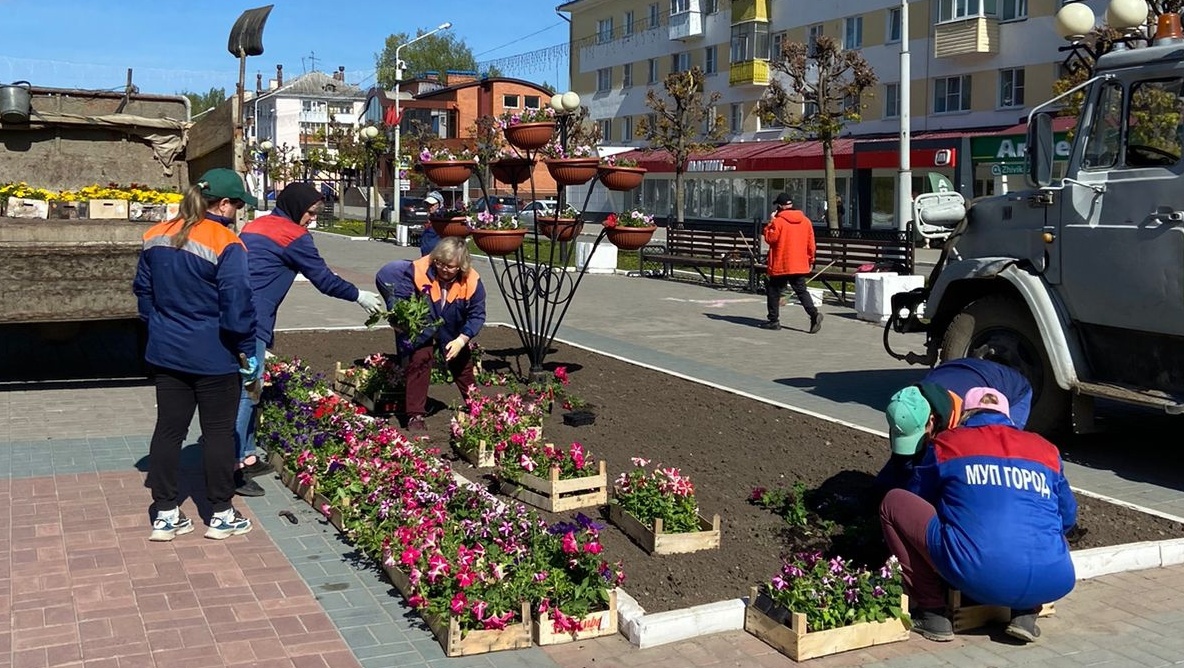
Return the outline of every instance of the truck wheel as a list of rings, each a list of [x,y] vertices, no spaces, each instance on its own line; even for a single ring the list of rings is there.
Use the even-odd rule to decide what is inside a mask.
[[[1029,380],[1033,389],[1033,403],[1026,429],[1049,436],[1062,432],[1070,425],[1070,394],[1057,385],[1048,356],[1035,323],[1026,306],[1007,296],[995,295],[982,298],[969,304],[952,320],[943,337],[940,356],[941,362],[966,357],[985,346],[987,350],[986,358],[1015,368]]]

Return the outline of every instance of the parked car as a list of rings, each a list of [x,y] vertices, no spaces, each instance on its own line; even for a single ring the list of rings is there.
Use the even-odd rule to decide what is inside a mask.
[[[505,196],[489,196],[477,199],[473,203],[473,210],[480,212],[489,210],[496,215],[509,214],[517,214],[520,210],[522,205],[521,201],[513,197]]]
[[[400,222],[406,224],[422,224],[428,222],[428,206],[424,198],[418,197],[409,197],[405,196],[400,198]],[[392,210],[389,205],[382,210],[381,218],[385,222],[392,222]]]
[[[522,212],[529,215],[533,218],[533,212],[537,211],[537,215],[541,217],[551,217],[555,215],[557,204],[557,200],[551,199],[545,199],[534,201],[522,208]]]

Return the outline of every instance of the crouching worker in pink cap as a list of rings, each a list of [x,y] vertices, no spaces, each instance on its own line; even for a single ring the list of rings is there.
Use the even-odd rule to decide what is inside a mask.
[[[922,461],[915,466],[916,490],[894,489],[888,492],[880,506],[881,523],[889,550],[901,561],[906,589],[914,606],[912,617],[916,631],[929,640],[948,641],[954,637],[952,624],[945,611],[945,583],[979,604],[1011,607],[1013,616],[1005,632],[1028,643],[1040,636],[1036,621],[1040,606],[1069,594],[1076,580],[1065,533],[1075,526],[1077,504],[1065,477],[1058,449],[1039,435],[1016,428],[1009,419],[1007,398],[996,389],[979,387],[967,391],[960,426],[937,434]]]

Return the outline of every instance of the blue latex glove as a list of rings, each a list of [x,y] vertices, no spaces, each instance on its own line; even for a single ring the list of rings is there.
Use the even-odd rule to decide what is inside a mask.
[[[245,355],[240,354],[240,367],[239,372],[243,379],[243,385],[246,386],[258,380],[261,376],[261,369],[255,356],[246,357]]]

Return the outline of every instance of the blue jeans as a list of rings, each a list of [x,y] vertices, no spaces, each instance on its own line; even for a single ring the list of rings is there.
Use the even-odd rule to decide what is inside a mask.
[[[258,414],[258,406],[244,389],[239,402],[235,430],[235,438],[237,462],[241,462],[247,458],[256,454],[255,436]],[[257,363],[261,366],[265,363],[266,345],[262,339],[257,339],[255,353]]]

